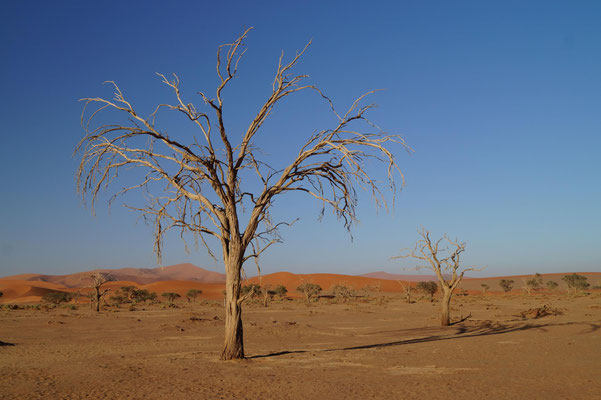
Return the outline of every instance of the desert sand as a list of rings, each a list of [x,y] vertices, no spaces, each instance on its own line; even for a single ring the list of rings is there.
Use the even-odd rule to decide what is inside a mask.
[[[323,298],[309,307],[299,299],[275,300],[265,307],[257,303],[248,304],[244,310],[246,360],[225,362],[219,360],[223,336],[223,310],[220,301],[177,302],[179,309],[158,305],[112,306],[97,314],[83,304],[46,310],[3,308],[0,313],[0,395],[2,399],[398,399],[586,399],[601,398],[601,291],[577,296],[560,293],[469,294],[455,297],[452,304],[454,320],[472,314],[469,319],[445,328],[439,326],[439,303],[421,299],[412,304],[405,303],[397,293],[383,293],[381,298],[358,298],[345,303]],[[548,304],[562,313],[539,318],[521,317],[520,312]],[[26,298],[29,289],[19,282],[13,289]],[[54,287],[36,282],[37,288],[49,290]]]

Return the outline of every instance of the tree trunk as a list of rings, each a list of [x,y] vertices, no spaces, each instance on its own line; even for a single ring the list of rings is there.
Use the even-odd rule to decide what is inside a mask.
[[[99,312],[100,310],[100,303],[101,297],[99,287],[95,288],[96,292],[96,307],[95,305],[96,312]]]
[[[225,339],[224,348],[221,355],[221,360],[244,359],[243,331],[241,302],[239,302],[241,289],[241,278],[242,256],[240,251],[230,252],[226,262],[226,286],[225,309]]]
[[[443,292],[442,305],[442,310],[441,325],[444,326],[449,326],[450,324],[450,303],[452,295],[452,291],[450,290],[446,290]]]

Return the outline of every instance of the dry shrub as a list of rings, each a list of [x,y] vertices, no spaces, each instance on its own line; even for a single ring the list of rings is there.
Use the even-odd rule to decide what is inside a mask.
[[[523,311],[519,314],[522,318],[527,319],[536,319],[541,318],[546,316],[550,316],[563,315],[563,312],[558,309],[545,304],[542,307],[534,308]]]

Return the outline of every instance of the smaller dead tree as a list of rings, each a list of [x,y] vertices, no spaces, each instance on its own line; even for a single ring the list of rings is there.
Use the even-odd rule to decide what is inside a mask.
[[[115,280],[110,274],[98,272],[91,275],[90,277],[92,281],[92,287],[94,291],[92,296],[95,306],[96,313],[100,311],[100,303],[103,298],[111,289],[102,289],[102,287],[105,283]]]
[[[372,285],[368,285],[364,286],[361,290],[364,294],[363,296],[368,299],[375,299],[378,305],[382,305],[384,301],[384,297],[382,296],[381,289],[381,282],[377,283]]]
[[[402,288],[402,292],[404,296],[407,303],[413,303],[412,299],[411,298],[411,294],[413,289],[409,282],[406,283],[406,284],[401,281],[397,281],[401,286]]]
[[[434,272],[438,279],[442,292],[442,308],[441,325],[446,326],[450,325],[450,304],[453,293],[463,278],[464,274],[469,271],[477,271],[481,269],[470,267],[461,267],[460,262],[460,257],[466,248],[466,243],[450,239],[446,234],[440,239],[435,242],[431,240],[429,231],[423,229],[419,232],[420,238],[411,252],[403,254],[392,258],[412,258],[421,262],[425,262],[425,265],[418,265],[415,269],[429,269]],[[448,247],[440,247],[445,241]],[[450,279],[446,279],[444,275],[450,275]]]

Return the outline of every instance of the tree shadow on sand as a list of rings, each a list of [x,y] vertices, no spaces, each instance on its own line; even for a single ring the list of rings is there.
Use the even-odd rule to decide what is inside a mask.
[[[11,343],[0,341],[0,347],[7,346],[15,346],[15,344],[13,343]]]
[[[596,324],[587,322],[550,323],[542,324],[528,323],[506,324],[489,321],[482,321],[478,323],[466,324],[455,323],[451,328],[442,328],[446,331],[453,329],[452,333],[445,333],[416,338],[380,343],[376,343],[361,345],[339,348],[307,350],[297,350],[283,351],[266,354],[251,356],[247,358],[254,359],[280,356],[290,354],[345,351],[369,349],[389,347],[413,344],[439,341],[471,338],[484,336],[497,335],[534,329],[546,331],[548,327],[579,325],[584,325],[587,329],[579,334],[586,334],[594,332],[601,329],[601,323]],[[398,330],[399,333],[403,331],[406,333],[424,331],[430,331],[435,328],[439,333],[441,328],[425,327],[416,329]]]

